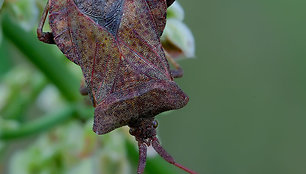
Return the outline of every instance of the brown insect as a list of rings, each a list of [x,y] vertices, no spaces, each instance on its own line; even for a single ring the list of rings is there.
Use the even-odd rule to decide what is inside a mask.
[[[156,136],[157,121],[153,119],[157,114],[169,110],[179,109],[186,105],[189,99],[173,80],[173,78],[182,76],[182,69],[175,63],[176,70],[170,71],[168,63],[160,41],[160,37],[165,27],[167,7],[172,4],[174,0],[55,0],[49,0],[44,11],[40,24],[37,30],[39,40],[51,44],[56,44],[69,60],[80,66],[84,74],[87,91],[95,108],[95,116],[93,130],[98,134],[105,134],[119,127],[127,125],[130,127],[130,134],[135,136],[139,147],[139,155],[138,174],[143,173],[146,161],[147,146],[152,145],[156,152],[168,162],[177,166],[190,173],[196,173],[175,162],[173,158],[162,148]],[[49,11],[49,21],[52,32],[45,32],[41,31]]]

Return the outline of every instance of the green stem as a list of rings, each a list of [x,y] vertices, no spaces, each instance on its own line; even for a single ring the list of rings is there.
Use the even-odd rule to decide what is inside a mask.
[[[8,15],[5,15],[2,22],[3,26],[3,32],[6,37],[24,54],[26,58],[36,66],[39,70],[43,72],[50,81],[56,85],[65,98],[69,101],[76,101],[80,97],[79,92],[79,87],[80,83],[78,79],[69,71],[65,65],[64,60],[61,60],[59,56],[54,53],[50,51],[51,45],[48,45],[41,42],[32,33],[26,32],[19,26],[13,22],[9,19]]]
[[[29,123],[25,123],[21,125],[22,126],[15,130],[3,130],[0,134],[0,140],[10,140],[25,137],[30,135],[34,135],[40,133],[41,133],[71,118],[71,117],[76,115],[76,108],[71,106],[68,106],[63,109],[59,110],[55,112],[49,113],[47,115],[43,116],[40,118]]]

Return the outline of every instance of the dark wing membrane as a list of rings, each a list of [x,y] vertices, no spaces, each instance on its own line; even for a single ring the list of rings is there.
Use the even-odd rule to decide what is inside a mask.
[[[63,39],[61,43],[56,44],[65,44],[65,42],[72,42],[79,58],[79,64],[82,69],[85,79],[88,88],[92,98],[93,102],[98,104],[107,94],[111,93],[112,88],[119,66],[120,57],[120,53],[116,43],[115,39],[112,34],[95,23],[95,22],[78,10],[78,8],[72,0],[63,0],[60,2],[66,1],[66,5],[65,3],[67,13],[64,16],[64,20],[65,25],[70,34],[70,39]],[[61,22],[57,21],[52,24],[55,29],[51,30],[56,32],[61,26]],[[64,53],[64,51],[60,46],[60,48]],[[52,11],[49,13],[56,13]]]
[[[75,3],[81,12],[88,16],[94,21],[102,27],[105,28],[111,33],[112,33],[115,37],[119,26],[122,15],[122,8],[124,0],[74,0]]]

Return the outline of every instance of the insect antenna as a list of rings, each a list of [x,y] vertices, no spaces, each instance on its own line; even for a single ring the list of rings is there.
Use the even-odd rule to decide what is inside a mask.
[[[152,141],[152,145],[156,152],[163,158],[168,162],[187,172],[191,174],[197,174],[197,173],[185,167],[178,163],[176,163],[172,156],[166,152],[166,151],[160,144],[159,140],[155,137],[154,137]]]
[[[139,152],[139,160],[138,165],[137,174],[142,174],[144,171],[146,164],[147,148],[146,144],[142,142],[138,142]]]

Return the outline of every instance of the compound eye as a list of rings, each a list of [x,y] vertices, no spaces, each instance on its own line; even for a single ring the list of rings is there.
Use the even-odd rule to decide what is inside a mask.
[[[158,127],[158,123],[155,119],[153,122],[153,128],[157,128]]]

